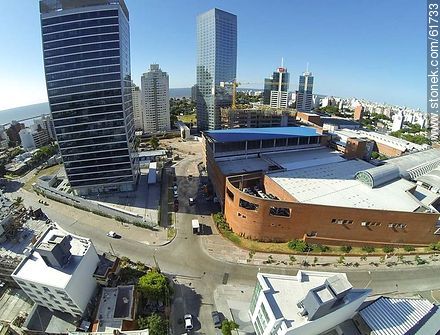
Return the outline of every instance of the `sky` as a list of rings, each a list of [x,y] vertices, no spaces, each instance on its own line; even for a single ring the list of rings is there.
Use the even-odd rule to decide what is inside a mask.
[[[245,87],[263,88],[263,81],[280,65],[282,57],[290,75],[290,90],[298,89],[298,76],[305,70],[307,62],[314,77],[314,93],[345,97],[354,97],[426,110],[426,34],[425,1],[405,0],[239,0],[125,0],[130,12],[131,50],[131,68],[133,80],[140,85],[140,77],[149,67],[150,63],[159,63],[161,68],[169,74],[171,88],[191,87],[195,82],[196,48],[196,15],[215,7],[237,14],[238,33],[237,81],[256,83]],[[0,19],[0,110],[47,101],[42,55],[38,0],[23,0],[19,1],[2,1]]]

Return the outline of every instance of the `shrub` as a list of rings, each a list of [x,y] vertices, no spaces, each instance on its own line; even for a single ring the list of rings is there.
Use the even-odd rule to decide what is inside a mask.
[[[289,257],[289,258],[291,262],[296,262],[296,257],[292,255]]]
[[[394,252],[394,247],[390,246],[384,246],[382,249],[384,253],[390,253]]]
[[[404,251],[408,252],[415,251],[415,248],[411,246],[405,246],[403,247]]]
[[[341,246],[340,249],[341,251],[345,253],[349,253],[352,249],[353,248],[349,245],[343,245],[345,246]]]
[[[319,244],[315,244],[311,246],[314,251],[321,252],[326,252],[330,250],[330,248],[328,246]]]
[[[375,250],[375,248],[371,246],[364,246],[363,248],[362,246],[362,251],[366,252],[367,253],[373,253]]]
[[[306,252],[311,250],[310,246],[304,241],[302,240],[293,240],[289,242],[288,243],[288,248],[300,252]]]
[[[440,251],[440,242],[436,242],[438,243],[432,243],[429,245],[429,249],[431,250]]]
[[[345,257],[341,255],[338,260],[338,262],[339,264],[343,264],[345,261]]]
[[[366,261],[367,260],[367,256],[364,255],[360,257],[361,262],[362,261]]]

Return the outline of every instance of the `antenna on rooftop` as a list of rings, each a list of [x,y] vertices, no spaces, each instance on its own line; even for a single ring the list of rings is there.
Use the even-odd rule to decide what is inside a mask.
[[[285,67],[284,66],[284,60],[282,56],[281,61],[281,68]]]
[[[307,62],[306,65],[306,71],[308,74],[309,70],[309,62]]]

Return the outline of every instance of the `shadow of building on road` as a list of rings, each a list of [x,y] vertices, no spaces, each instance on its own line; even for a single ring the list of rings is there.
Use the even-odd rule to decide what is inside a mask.
[[[194,288],[192,287],[192,283],[187,280],[185,283],[180,283],[174,278],[174,287],[173,308],[174,320],[177,320],[177,324],[174,325],[174,330],[176,334],[181,334],[185,333],[185,329],[184,318],[185,314],[191,314],[193,321],[193,331],[197,331],[201,329],[201,324],[199,320],[200,311],[202,302],[202,296],[196,292]]]

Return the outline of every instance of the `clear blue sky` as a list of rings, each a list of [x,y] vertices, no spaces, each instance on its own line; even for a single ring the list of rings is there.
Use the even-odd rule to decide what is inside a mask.
[[[299,74],[304,70],[308,61],[315,78],[314,92],[336,96],[366,98],[376,101],[404,105],[425,110],[426,90],[425,1],[403,0],[269,0],[125,0],[130,11],[132,76],[139,85],[141,75],[152,62],[157,62],[170,75],[170,87],[191,87],[195,80],[196,42],[196,15],[214,7],[235,13],[238,17],[238,63],[237,76],[239,81],[261,83],[280,63],[282,56],[291,75],[290,90],[297,89]],[[38,0],[2,1],[2,9],[0,13],[0,110],[34,103],[47,101],[42,58]]]

